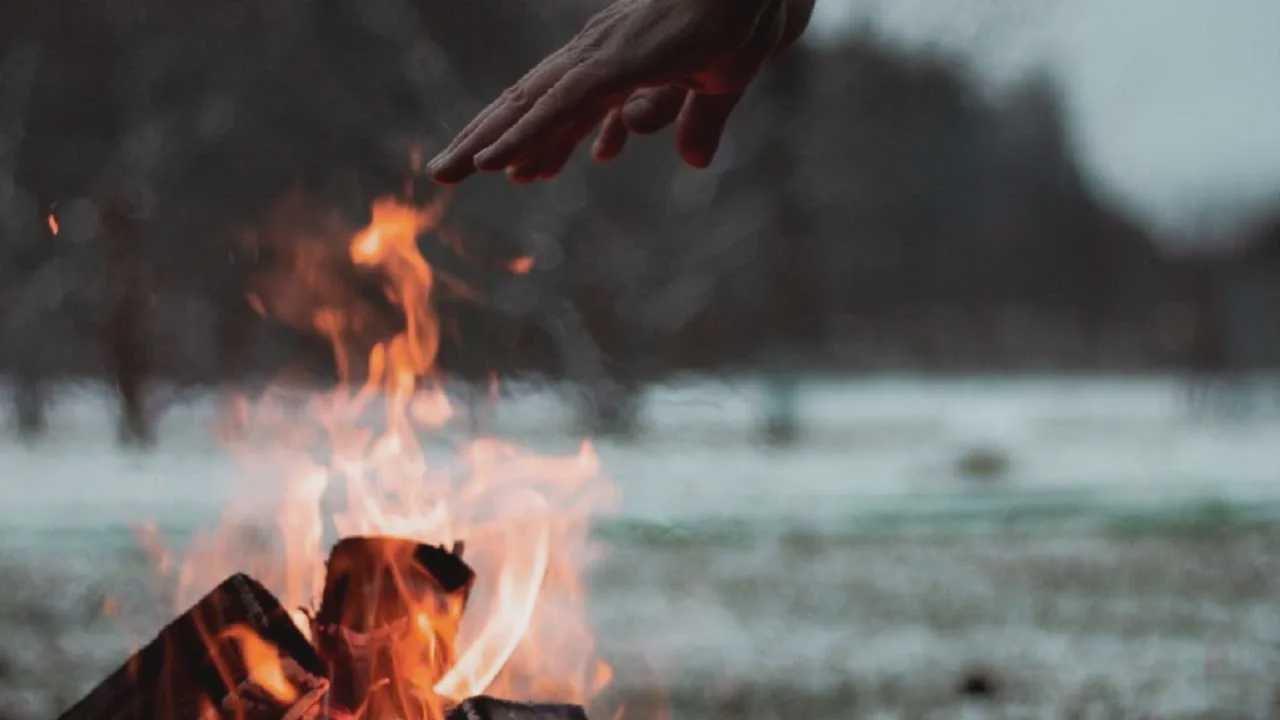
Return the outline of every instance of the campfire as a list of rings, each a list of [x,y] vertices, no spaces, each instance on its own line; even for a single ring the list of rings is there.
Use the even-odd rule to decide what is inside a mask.
[[[242,450],[255,497],[280,490],[270,509],[280,542],[247,544],[236,511],[221,528],[197,539],[181,558],[159,557],[162,572],[175,583],[181,615],[64,716],[64,720],[231,718],[414,720],[497,718],[586,718],[583,708],[609,681],[609,667],[598,659],[586,616],[581,574],[593,555],[588,522],[613,502],[613,486],[599,478],[590,444],[565,457],[540,456],[491,439],[465,438],[450,432],[451,407],[435,367],[440,328],[431,306],[432,270],[418,251],[418,239],[433,230],[440,210],[388,198],[374,203],[371,225],[337,238],[356,266],[378,272],[387,300],[403,313],[403,327],[359,358],[352,353],[361,315],[337,301],[315,305],[311,325],[331,339],[343,383],[290,404],[269,392],[249,410]],[[255,297],[254,306],[270,313],[270,303]]]

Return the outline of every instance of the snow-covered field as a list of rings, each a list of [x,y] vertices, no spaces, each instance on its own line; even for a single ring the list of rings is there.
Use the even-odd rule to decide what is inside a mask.
[[[598,525],[612,552],[594,568],[591,601],[601,643],[617,667],[616,692],[631,698],[632,717],[647,715],[651,686],[661,686],[676,717],[1048,717],[1280,718],[1280,413],[1208,422],[1184,413],[1178,383],[1170,380],[883,380],[813,382],[802,389],[803,441],[791,448],[771,449],[752,443],[761,391],[753,382],[692,382],[655,390],[647,400],[647,431],[634,441],[597,441],[603,466],[624,490],[621,512]],[[238,465],[213,436],[213,403],[206,399],[169,411],[156,449],[146,453],[117,450],[108,406],[90,392],[61,399],[48,437],[32,445],[0,440],[0,542],[5,550],[0,615],[0,718],[48,718],[119,662],[132,641],[119,618],[98,618],[102,597],[142,583],[150,571],[130,528],[146,522],[175,537],[214,522],[230,494]],[[555,450],[575,447],[571,418],[554,394],[533,392],[505,402],[497,414],[497,431],[522,445]],[[958,473],[962,457],[998,457],[1002,478],[973,481]],[[984,674],[996,687],[994,699],[968,699],[956,689],[965,674]]]

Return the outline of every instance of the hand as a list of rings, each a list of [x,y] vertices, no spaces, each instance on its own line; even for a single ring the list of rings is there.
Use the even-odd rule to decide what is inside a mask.
[[[800,37],[810,18],[814,0],[619,0],[597,15],[565,46],[551,55],[480,113],[428,167],[431,176],[440,183],[459,183],[477,171],[505,170],[515,183],[550,178],[561,172],[576,146],[599,125],[593,152],[598,161],[613,159],[622,151],[630,133],[650,134],[675,124],[679,154],[693,167],[706,168],[715,156],[727,119],[761,66]]]

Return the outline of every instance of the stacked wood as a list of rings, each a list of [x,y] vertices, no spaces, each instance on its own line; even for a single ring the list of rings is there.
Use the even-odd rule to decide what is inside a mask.
[[[323,704],[328,685],[321,659],[275,597],[249,576],[237,574],[223,582],[181,616],[165,627],[153,641],[139,651],[83,699],[60,716],[62,720],[190,720],[213,717],[292,720],[323,717]],[[277,655],[272,665],[281,669],[278,677],[264,678],[246,666],[246,643],[254,642]]]
[[[585,710],[579,705],[540,703],[521,703],[484,696],[479,696],[464,701],[450,711],[447,716],[447,720],[587,720]]]
[[[312,643],[277,599],[255,580],[241,573],[230,577],[175,621],[73,707],[61,715],[60,720],[343,720],[357,717],[368,720],[587,720],[582,706],[520,703],[484,696],[474,697],[448,707],[422,681],[443,677],[455,660],[456,632],[476,574],[461,558],[462,543],[448,549],[391,537],[351,537],[338,542],[329,555],[321,604],[310,624]]]

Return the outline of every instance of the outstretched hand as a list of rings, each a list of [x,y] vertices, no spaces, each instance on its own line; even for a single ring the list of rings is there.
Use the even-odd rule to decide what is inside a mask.
[[[600,161],[612,159],[622,152],[630,133],[651,134],[675,124],[679,153],[688,164],[701,169],[711,164],[728,118],[752,79],[768,60],[794,42],[807,26],[814,0],[619,0],[592,18],[579,34],[514,84],[477,116],[427,168],[432,177],[440,183],[459,183],[476,172],[505,170],[514,182],[551,178],[562,170],[578,144],[599,126],[592,154]]]

